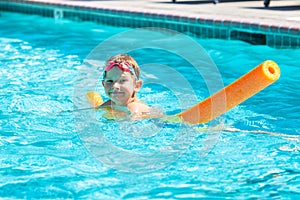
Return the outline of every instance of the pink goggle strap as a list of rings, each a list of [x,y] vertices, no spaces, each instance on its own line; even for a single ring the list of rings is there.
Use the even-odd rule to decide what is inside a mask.
[[[123,66],[121,63],[113,62],[108,62],[106,68],[103,70],[108,71],[112,69],[112,68],[116,66],[121,70],[127,72],[131,72],[130,65],[129,65],[126,63],[125,62]]]
[[[134,75],[137,80],[138,80],[137,74],[136,76],[134,69],[133,71],[132,67],[127,63],[123,63],[125,64],[123,66],[121,63],[110,61],[112,62],[108,62],[104,70],[103,79],[105,78],[106,72],[110,70],[114,67],[117,66],[120,70],[125,72],[129,72],[133,75]]]

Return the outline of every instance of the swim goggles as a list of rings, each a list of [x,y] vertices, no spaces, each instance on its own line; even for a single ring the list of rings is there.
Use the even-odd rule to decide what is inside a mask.
[[[122,71],[126,72],[130,72],[133,76],[134,75],[137,80],[138,80],[137,74],[136,76],[134,69],[133,71],[132,65],[131,67],[128,63],[124,62],[126,63],[121,63],[110,61],[112,62],[107,62],[107,64],[104,70],[104,77],[107,71],[109,71],[116,66],[117,67]]]

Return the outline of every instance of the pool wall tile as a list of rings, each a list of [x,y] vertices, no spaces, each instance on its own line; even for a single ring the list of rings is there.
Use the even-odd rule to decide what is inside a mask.
[[[136,28],[141,27],[158,27],[172,29],[187,34],[201,38],[213,38],[238,40],[242,40],[253,44],[266,45],[276,48],[300,48],[300,28],[282,26],[282,27],[266,24],[262,24],[250,21],[238,21],[226,19],[216,19],[193,17],[189,17],[170,14],[161,14],[150,12],[141,12],[126,10],[122,10],[90,7],[86,5],[78,6],[56,3],[44,3],[32,1],[14,0],[0,0],[0,11],[6,11],[40,15],[45,17],[64,18],[79,21],[92,21],[98,23],[115,26],[119,26]]]

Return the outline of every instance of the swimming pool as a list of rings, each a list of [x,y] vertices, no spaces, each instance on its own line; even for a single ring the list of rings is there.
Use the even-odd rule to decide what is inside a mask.
[[[76,112],[60,112],[74,109],[74,89],[78,80],[78,75],[83,74],[81,64],[98,44],[107,39],[130,29],[113,27],[88,23],[80,23],[2,12],[0,17],[1,33],[0,53],[1,59],[1,112],[0,116],[1,140],[1,157],[0,196],[4,198],[79,198],[102,199],[168,199],[218,198],[263,198],[294,199],[300,196],[299,183],[299,88],[298,59],[300,50],[274,49],[264,46],[254,46],[238,41],[192,39],[204,47],[216,63],[225,86],[266,59],[271,59],[277,62],[281,68],[281,77],[276,83],[227,113],[223,123],[228,127],[239,129],[235,132],[222,130],[214,145],[204,157],[202,153],[203,143],[207,141],[207,132],[195,128],[144,120],[135,122],[122,121],[117,123],[101,121],[97,112],[91,110]],[[102,157],[96,157],[82,136],[82,131],[90,130],[95,135],[100,127],[101,131],[100,139],[106,138],[111,144],[129,152],[137,152],[141,154],[152,153],[169,145],[179,129],[183,131],[176,141],[182,141],[182,151],[172,156],[176,149],[161,151],[153,157],[153,171],[148,167],[144,174],[138,163],[134,163],[129,170],[120,169],[117,162],[114,169],[107,160],[103,160],[110,149],[102,149]],[[153,63],[176,69],[190,84],[196,97],[189,105],[210,95],[204,79],[194,75],[194,71],[187,62],[161,49],[138,49],[131,52],[143,66]],[[169,113],[175,113],[188,104],[179,104],[177,98],[190,91],[187,86],[182,87],[179,94],[170,89],[171,82],[169,70],[161,75],[167,82],[165,86],[159,78],[159,84],[155,84],[152,79],[160,70],[148,70],[144,67],[145,73],[144,80],[146,84],[139,95],[141,99],[151,105],[157,106]],[[161,131],[153,135],[145,127],[157,123],[156,128]],[[160,169],[154,168],[168,158],[170,163]],[[80,121],[82,116],[91,116],[90,120]],[[175,42],[172,36],[169,41],[163,40],[158,42]],[[116,155],[115,161],[125,161]],[[143,127],[142,133],[137,127]],[[186,100],[192,99],[187,95]],[[128,160],[133,156],[129,154]]]

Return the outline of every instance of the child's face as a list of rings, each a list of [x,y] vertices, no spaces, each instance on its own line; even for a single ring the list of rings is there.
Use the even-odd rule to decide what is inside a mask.
[[[107,96],[117,105],[119,105],[126,106],[129,102],[129,101],[132,97],[134,92],[136,92],[140,89],[141,85],[141,81],[137,80],[136,82],[130,73],[131,72],[125,72],[121,70],[117,67],[115,67],[110,70],[106,72],[106,74],[105,78],[102,82],[103,85]]]

